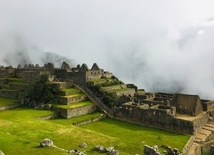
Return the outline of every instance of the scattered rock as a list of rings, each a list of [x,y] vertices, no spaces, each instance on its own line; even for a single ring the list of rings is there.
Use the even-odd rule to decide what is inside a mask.
[[[5,155],[1,150],[0,151],[0,155]]]
[[[47,139],[45,139],[40,142],[40,146],[44,147],[49,146],[53,146],[53,141],[49,139],[45,138]]]
[[[111,150],[113,151],[109,152],[109,155],[119,155],[119,151],[117,150]]]
[[[105,150],[103,146],[102,145],[98,145],[94,147],[94,151],[95,150],[99,152],[105,152]]]
[[[80,151],[76,149],[73,149],[68,152],[74,155],[87,155],[83,152],[80,152]]]
[[[176,148],[172,149],[169,145],[167,148],[167,152],[166,155],[180,155],[182,153]]]
[[[85,142],[82,143],[78,146],[84,148],[88,146]]]
[[[111,146],[106,148],[105,147],[106,152],[112,152],[114,149],[115,148]]]
[[[144,148],[144,155],[160,155],[159,151],[157,146],[151,147],[147,145],[145,145]]]

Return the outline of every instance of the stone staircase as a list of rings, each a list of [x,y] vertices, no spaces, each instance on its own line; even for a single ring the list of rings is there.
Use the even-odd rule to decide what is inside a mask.
[[[86,96],[100,108],[108,117],[113,118],[114,115],[112,110],[109,109],[105,104],[101,102],[101,100],[94,95],[93,94],[90,90],[86,87],[81,86],[75,83],[74,86],[81,90],[82,92],[86,94]]]
[[[197,133],[194,137],[194,142],[192,146],[190,148],[187,154],[188,155],[201,155],[201,145],[202,145],[207,142],[214,139],[214,122],[207,122]]]

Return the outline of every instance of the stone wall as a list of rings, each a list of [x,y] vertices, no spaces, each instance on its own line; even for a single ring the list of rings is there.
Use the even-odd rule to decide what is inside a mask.
[[[69,109],[57,108],[57,109],[62,117],[69,118],[75,117],[83,115],[94,112],[94,110],[95,112],[97,108],[96,105],[92,104],[91,105],[80,107],[75,108],[71,109]]]
[[[184,147],[182,151],[182,152],[184,155],[188,153],[190,149],[193,144],[194,140],[194,138],[192,135]]]
[[[213,155],[214,155],[214,144],[214,140],[211,140],[211,141],[204,143],[201,147],[201,154],[203,154],[210,151],[210,155]],[[213,154],[212,154],[212,153],[213,153]]]
[[[192,116],[196,116],[201,113],[203,112],[203,108],[201,102],[201,101],[198,95],[194,95],[180,94],[175,94],[173,100],[173,101],[171,105],[176,107],[178,113],[191,115]]]
[[[131,89],[118,91],[116,93],[117,96],[128,95],[134,96],[135,92],[135,89],[133,89],[129,88]]]
[[[8,86],[9,84],[9,89],[16,90],[27,90],[31,88],[31,85],[27,83],[26,84],[24,83],[9,83]]]
[[[202,117],[196,119],[196,120],[193,121],[193,125],[194,131],[193,133],[197,133],[199,129],[200,130],[209,120],[209,113],[204,114]]]
[[[142,109],[138,107],[129,105],[131,106],[122,106],[122,108],[118,109],[116,109],[115,114],[116,118],[121,120],[135,123],[137,124],[150,126],[162,129],[164,129],[180,133],[191,134],[195,133],[194,132],[194,129],[193,122],[185,120],[175,118],[171,113],[171,110],[169,109]]]
[[[5,106],[0,107],[0,111],[11,109],[12,109],[16,108],[20,106],[20,103],[17,103],[13,104]]]
[[[19,98],[19,95],[20,91],[14,90],[0,90],[0,95],[1,97],[12,98]]]
[[[104,114],[100,114],[102,115],[97,116],[99,117],[93,118],[79,122],[73,123],[73,125],[78,126],[87,124],[98,121],[104,118],[106,118],[106,115]]]
[[[213,143],[210,147],[210,155],[214,155],[214,146]]]
[[[87,96],[85,95],[81,95],[83,96],[69,97],[60,97],[59,99],[59,103],[69,105],[67,104],[77,103],[75,102],[80,102],[87,99]]]
[[[118,89],[128,88],[127,87],[125,84],[120,84],[122,85],[114,85],[110,86],[102,87],[102,89],[108,91]]]

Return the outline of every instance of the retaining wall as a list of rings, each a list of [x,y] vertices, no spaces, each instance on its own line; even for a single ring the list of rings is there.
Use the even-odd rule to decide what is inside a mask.
[[[192,135],[184,147],[182,151],[183,154],[187,154],[189,151],[194,142],[194,138]]]
[[[57,108],[57,109],[62,117],[69,118],[75,117],[83,115],[94,112],[94,110],[95,112],[97,108],[95,104],[91,104],[91,105],[79,107],[71,109],[69,109]]]
[[[20,103],[17,103],[13,104],[5,106],[0,107],[0,111],[11,109],[12,109],[16,108],[20,106]]]
[[[87,99],[87,96],[85,95],[81,95],[83,96],[71,97],[61,97],[59,98],[59,102],[62,104],[67,104],[65,105],[75,103],[77,102],[80,102]]]
[[[79,122],[73,123],[73,125],[78,126],[87,124],[98,121],[104,118],[106,118],[106,115],[104,114],[101,115],[95,118],[93,118]]]

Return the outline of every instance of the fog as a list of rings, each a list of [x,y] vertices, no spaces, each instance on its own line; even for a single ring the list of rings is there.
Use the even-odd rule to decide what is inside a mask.
[[[0,0],[0,65],[11,65],[16,66],[19,64],[30,63],[41,64],[48,61],[55,62],[57,66],[64,60],[69,61],[72,66],[78,63],[87,63],[90,68],[95,61],[102,68],[111,72],[124,82],[137,84],[138,88],[143,88],[147,91],[159,92],[157,91],[177,93],[199,94],[201,98],[214,99],[213,95],[214,89],[214,45],[212,42],[214,39],[214,10],[212,7],[214,3],[212,0],[190,0],[186,1],[182,0],[152,0],[148,1],[144,0],[77,0],[15,0]],[[50,53],[56,53],[52,56]]]

